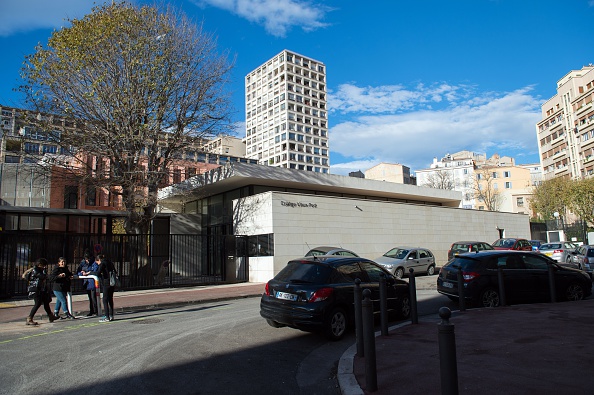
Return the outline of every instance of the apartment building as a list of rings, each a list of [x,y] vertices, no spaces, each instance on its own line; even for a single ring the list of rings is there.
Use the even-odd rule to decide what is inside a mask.
[[[572,70],[557,82],[557,93],[541,106],[541,112],[542,120],[536,124],[536,129],[544,181],[556,177],[567,177],[573,179],[577,179],[594,176],[594,66],[590,65],[578,70]]]
[[[415,172],[418,186],[442,187],[462,192],[461,208],[483,210],[489,210],[489,205],[477,196],[477,188],[480,183],[482,190],[488,190],[497,195],[496,211],[515,213],[531,214],[529,203],[533,185],[540,181],[539,171],[541,166],[535,164],[521,165],[516,165],[514,158],[495,154],[488,158],[485,153],[476,153],[468,151],[462,151],[452,154],[448,154],[439,161],[435,157],[429,169],[423,169]]]
[[[284,50],[245,76],[246,124],[245,142],[247,158],[256,160],[263,165],[325,173],[330,173],[329,153],[328,118],[326,90],[326,68],[324,63],[288,50]]]
[[[34,207],[75,209],[108,210],[121,209],[121,202],[116,195],[102,188],[85,187],[69,177],[62,175],[64,167],[80,168],[84,162],[91,171],[96,171],[101,165],[97,158],[77,153],[78,161],[72,156],[75,148],[63,149],[55,142],[56,131],[50,133],[27,123],[24,116],[26,110],[0,106],[0,206]],[[202,139],[199,143],[189,142],[170,164],[168,175],[164,177],[161,186],[176,184],[224,164],[234,162],[257,163],[244,157],[244,146],[240,139],[222,135],[212,140]],[[77,128],[73,121],[45,114],[34,114],[38,117],[47,117],[57,129]],[[42,160],[49,166],[50,171],[40,174],[33,164]],[[166,138],[162,138],[161,146],[166,147]]]
[[[462,200],[460,204],[460,208],[471,209],[475,208],[475,202],[473,190],[474,170],[476,163],[484,163],[486,160],[486,155],[481,153],[476,153],[468,151],[462,151],[452,154],[447,154],[439,160],[435,157],[429,169],[423,169],[415,171],[418,186],[438,187],[439,183],[451,184],[453,190],[462,192]]]
[[[246,150],[245,143],[242,139],[235,137],[221,134],[211,140],[205,141],[203,148],[204,151],[209,153],[221,155],[229,155],[237,157],[244,157]]]

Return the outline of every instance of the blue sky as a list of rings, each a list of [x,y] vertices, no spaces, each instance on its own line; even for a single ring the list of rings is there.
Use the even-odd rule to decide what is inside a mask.
[[[540,105],[555,94],[557,81],[570,71],[594,62],[594,0],[476,0],[422,1],[380,0],[367,1],[345,0],[174,0],[169,2],[179,8],[217,37],[218,47],[237,57],[229,89],[233,92],[234,120],[240,130],[244,119],[244,75],[284,49],[288,49],[324,62],[327,67],[331,163],[331,173],[347,175],[349,171],[365,170],[380,162],[399,163],[409,166],[412,171],[428,167],[434,158],[462,150],[513,156],[518,164],[539,162],[535,126],[540,117]],[[22,107],[21,95],[12,90],[19,85],[19,70],[25,55],[33,53],[36,43],[45,44],[53,29],[66,25],[65,18],[81,17],[103,0],[1,0],[0,5],[0,46],[3,55],[0,64],[0,105]]]

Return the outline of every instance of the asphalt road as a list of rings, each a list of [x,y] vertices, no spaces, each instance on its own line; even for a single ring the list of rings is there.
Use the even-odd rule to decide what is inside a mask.
[[[117,316],[118,320],[101,324],[96,319],[81,319],[74,321],[61,321],[52,325],[44,325],[34,334],[20,323],[3,327],[0,333],[0,394],[96,394],[115,393],[138,394],[267,394],[272,393],[295,394],[340,394],[335,374],[338,361],[342,353],[355,342],[353,334],[338,342],[328,342],[324,337],[288,328],[272,328],[259,316],[259,297],[190,306],[182,308],[135,312]],[[453,306],[449,300],[430,289],[435,279],[418,277],[419,315],[435,314],[442,305]]]

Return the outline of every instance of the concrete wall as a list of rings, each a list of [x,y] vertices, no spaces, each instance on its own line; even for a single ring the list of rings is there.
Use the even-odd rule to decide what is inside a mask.
[[[416,246],[428,248],[435,254],[438,267],[446,263],[448,250],[452,243],[459,240],[479,240],[491,243],[499,237],[498,228],[504,229],[506,237],[530,238],[529,215],[482,211],[355,199],[306,195],[277,192],[267,192],[234,202],[236,209],[243,208],[236,230],[236,234],[251,234],[274,233],[275,257],[250,258],[250,281],[266,282],[285,266],[288,260],[302,256],[311,248],[324,245],[337,246],[352,250],[363,257],[374,259],[395,246]]]

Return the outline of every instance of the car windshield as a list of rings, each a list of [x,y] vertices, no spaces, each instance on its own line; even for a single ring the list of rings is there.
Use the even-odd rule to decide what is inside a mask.
[[[500,239],[496,241],[493,244],[494,247],[501,247],[512,248],[515,243],[515,239]]]
[[[408,249],[394,248],[384,254],[385,258],[386,257],[397,259],[404,259],[409,252],[410,250]]]
[[[468,251],[470,247],[470,244],[466,243],[457,243],[452,246],[452,251]]]
[[[306,262],[300,262],[292,261],[275,276],[276,280],[287,282],[320,284],[327,283],[332,270],[328,265]]]
[[[588,249],[587,252],[587,256],[590,257],[594,257],[594,249]]]
[[[324,255],[328,252],[326,251],[315,249],[311,249],[313,250],[308,251],[305,256],[319,256]]]

